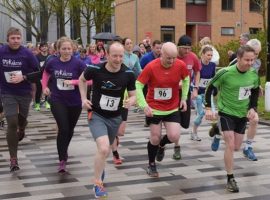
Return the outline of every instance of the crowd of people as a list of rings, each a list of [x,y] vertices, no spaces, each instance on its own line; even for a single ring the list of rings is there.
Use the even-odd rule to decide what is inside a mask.
[[[93,42],[85,48],[67,37],[62,37],[52,44],[42,43],[36,48],[30,45],[26,48],[22,44],[22,34],[20,29],[12,27],[7,31],[7,43],[0,48],[0,84],[1,88],[0,117],[0,125],[4,127],[4,117],[7,123],[6,137],[10,156],[10,171],[14,172],[20,169],[18,162],[17,150],[19,142],[24,138],[31,101],[36,111],[40,111],[43,97],[46,109],[50,110],[57,124],[57,137],[56,144],[58,153],[59,165],[58,172],[63,173],[67,172],[68,156],[68,148],[73,136],[75,127],[83,109],[87,110],[89,128],[97,146],[94,162],[93,190],[96,197],[106,197],[108,193],[104,187],[105,169],[106,160],[112,151],[114,164],[120,166],[123,162],[119,153],[120,136],[124,136],[129,109],[133,106],[142,110],[145,116],[145,126],[149,126],[150,131],[149,140],[147,144],[148,159],[147,174],[151,177],[159,177],[159,172],[156,163],[163,160],[167,144],[174,143],[173,159],[178,160],[182,158],[180,145],[181,127],[187,129],[191,128],[190,139],[196,142],[200,142],[199,131],[201,123],[204,117],[214,123],[208,134],[213,138],[211,147],[213,151],[217,151],[222,137],[225,142],[224,161],[227,174],[227,190],[231,192],[240,192],[233,173],[233,160],[234,151],[240,149],[248,122],[247,138],[243,153],[248,159],[254,161],[258,160],[253,151],[252,146],[256,132],[258,120],[257,107],[258,96],[263,94],[258,75],[258,71],[261,64],[258,56],[261,50],[260,40],[247,38],[248,34],[240,35],[240,47],[237,52],[228,52],[231,57],[229,67],[224,67],[216,73],[220,56],[207,36],[200,41],[201,51],[197,56],[192,50],[192,39],[186,35],[181,36],[176,44],[169,42],[163,43],[157,39],[152,42],[149,37],[135,46],[129,37],[106,45],[101,41]],[[191,104],[195,104],[196,116],[190,128]],[[166,133],[162,133],[162,125],[164,125]]]

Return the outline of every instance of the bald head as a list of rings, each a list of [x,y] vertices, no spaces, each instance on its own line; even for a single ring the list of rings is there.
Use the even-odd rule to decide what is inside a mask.
[[[174,62],[175,58],[176,60],[177,54],[177,48],[175,44],[171,42],[167,42],[163,44],[161,50],[161,59],[162,65],[166,68],[167,68],[171,67]]]
[[[120,50],[121,52],[121,49],[124,53],[124,48],[122,44],[118,42],[114,42],[110,45],[109,46],[107,50],[107,53],[110,54],[110,52],[116,50]]]
[[[161,49],[161,53],[164,54],[164,52],[167,56],[172,57],[176,57],[177,55],[177,48],[175,44],[171,42],[167,42],[163,44]]]

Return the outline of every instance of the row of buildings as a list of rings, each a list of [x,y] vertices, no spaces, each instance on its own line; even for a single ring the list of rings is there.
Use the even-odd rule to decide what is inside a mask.
[[[259,7],[254,0],[115,0],[113,5],[115,12],[111,19],[111,23],[106,27],[105,31],[111,31],[122,37],[130,37],[135,43],[139,43],[147,36],[153,39],[158,39],[162,41],[171,41],[176,42],[181,35],[186,34],[192,37],[195,45],[199,40],[205,36],[209,36],[212,40],[214,44],[223,44],[233,39],[237,39],[242,32],[254,33],[263,28],[263,18]],[[0,15],[0,41],[5,42],[6,38],[5,33],[9,26],[19,26],[16,22],[1,14]],[[55,41],[57,38],[56,32],[57,28],[57,21],[56,17],[52,17],[49,22],[48,41]],[[71,37],[72,24],[66,23],[66,34]],[[86,31],[85,28],[82,28],[82,40],[85,44]],[[92,35],[96,34],[94,28]],[[35,42],[33,36],[31,42]],[[258,2],[267,2],[262,0]],[[0,7],[0,11],[4,9]]]

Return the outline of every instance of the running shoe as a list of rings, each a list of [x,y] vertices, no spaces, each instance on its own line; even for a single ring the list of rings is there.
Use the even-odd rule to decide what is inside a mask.
[[[64,160],[60,161],[58,171],[58,173],[65,173],[66,171],[66,162],[67,161]]]
[[[180,160],[181,158],[181,150],[180,146],[175,146],[174,149],[173,159],[176,160]]]
[[[197,133],[191,133],[191,140],[196,141],[200,141],[202,140],[198,137]]]
[[[163,147],[159,146],[157,152],[156,157],[156,161],[161,162],[163,159],[165,155],[165,147]]]
[[[113,161],[115,165],[121,165],[122,164],[122,160],[121,160],[119,155],[117,151],[117,154],[113,155]]]
[[[243,153],[245,157],[249,160],[253,161],[257,161],[258,160],[253,151],[252,147],[247,147],[249,148],[245,150],[245,148],[243,149]]]
[[[213,123],[211,129],[209,131],[209,135],[210,137],[214,137],[216,135],[220,135],[219,127],[218,127],[217,123]]]
[[[5,121],[3,120],[1,120],[0,123],[0,129],[3,129],[5,125]]]
[[[155,164],[150,164],[147,168],[147,174],[151,177],[159,177],[159,173],[158,172]]]
[[[93,190],[95,194],[95,198],[105,198],[109,195],[108,194],[105,189],[103,185],[103,183],[95,183],[93,189]]]
[[[40,111],[40,104],[39,103],[35,103],[34,108],[36,111]]]
[[[45,108],[49,110],[51,109],[51,107],[49,103],[48,102],[47,100],[45,103]]]
[[[215,136],[212,142],[211,147],[212,151],[217,151],[219,148],[220,142],[220,138],[218,138]]]
[[[19,170],[20,168],[19,167],[17,158],[11,158],[10,161],[10,172],[14,172]]]
[[[237,183],[233,177],[232,179],[230,179],[227,183],[226,189],[230,192],[234,192],[235,193],[239,192],[239,186],[238,188]]]

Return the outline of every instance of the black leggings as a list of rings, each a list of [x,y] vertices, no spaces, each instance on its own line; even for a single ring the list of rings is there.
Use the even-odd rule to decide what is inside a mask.
[[[66,160],[67,158],[67,153],[70,142],[73,136],[74,130],[82,110],[81,106],[67,106],[61,103],[55,102],[50,102],[51,104],[51,111],[56,121],[58,127],[57,146],[58,153],[59,157],[59,161]]]

